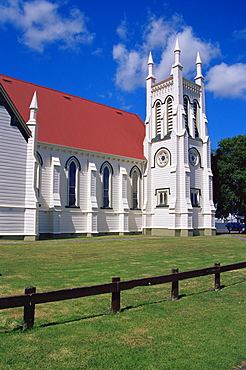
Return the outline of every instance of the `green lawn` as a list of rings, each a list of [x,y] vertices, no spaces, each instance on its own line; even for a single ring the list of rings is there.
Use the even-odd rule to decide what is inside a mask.
[[[36,305],[34,328],[22,333],[16,323],[23,324],[23,308],[2,310],[0,318],[0,369],[20,370],[47,369],[62,369],[141,370],[159,369],[182,370],[228,370],[238,366],[246,360],[246,269],[221,274],[221,284],[225,287],[220,291],[211,291],[215,281],[213,275],[180,282],[181,299],[177,301],[170,301],[171,284],[135,288],[121,293],[122,312],[115,314],[107,314],[111,303],[111,294]],[[124,280],[167,274],[174,268],[184,271],[212,266],[219,261],[221,265],[245,261],[246,253],[246,240],[235,239],[228,236],[184,238],[110,238],[50,241],[31,243],[18,242],[0,243],[0,297],[22,294],[26,286],[36,286],[38,292],[98,284],[109,283],[112,276],[119,276]]]

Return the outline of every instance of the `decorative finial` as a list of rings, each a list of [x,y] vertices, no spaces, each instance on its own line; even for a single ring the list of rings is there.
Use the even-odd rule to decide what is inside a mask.
[[[36,90],[33,95],[33,97],[31,103],[29,107],[29,109],[36,109],[37,111],[38,107],[37,98]]]
[[[197,74],[195,78],[196,82],[199,84],[201,84],[201,80],[204,80],[204,78],[202,74],[202,62],[200,57],[200,53],[198,51],[197,55],[196,64]]]
[[[202,63],[199,51],[198,50],[197,55],[196,64],[202,64]]]
[[[29,121],[37,120],[36,119],[36,115],[38,108],[37,97],[36,90],[33,95],[33,97],[31,103],[29,107],[30,111],[30,117]]]
[[[175,49],[174,48],[175,61],[173,67],[177,66],[181,66],[182,67],[180,60],[180,58],[181,50],[180,50],[178,38],[176,38]]]
[[[152,79],[152,82],[154,82],[155,78],[153,74],[153,68],[154,64],[152,56],[152,55],[151,51],[149,54],[148,65],[148,75],[146,79],[149,80],[147,79]]]
[[[153,65],[154,64],[152,56],[152,55],[151,51],[149,54],[148,65],[152,64]]]
[[[176,40],[174,52],[179,51],[179,52],[182,50],[180,50],[178,37],[177,36]]]

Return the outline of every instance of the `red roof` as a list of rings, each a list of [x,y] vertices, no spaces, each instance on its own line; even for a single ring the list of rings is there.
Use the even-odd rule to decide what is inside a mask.
[[[37,119],[38,125],[38,142],[47,143],[74,148],[144,160],[143,149],[143,143],[145,132],[144,124],[138,115],[90,101],[85,99],[26,82],[16,79],[0,75],[0,82],[14,105],[26,123],[28,121],[30,113],[29,107],[34,93],[36,90],[38,105]]]

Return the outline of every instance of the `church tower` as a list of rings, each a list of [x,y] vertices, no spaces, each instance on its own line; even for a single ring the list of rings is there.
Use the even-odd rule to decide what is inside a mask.
[[[174,51],[174,61],[170,77],[157,83],[153,73],[154,62],[150,52],[148,63],[148,75],[146,79],[146,135],[144,143],[144,153],[147,160],[147,166],[144,177],[143,224],[143,233],[150,235],[182,236],[205,235],[215,235],[214,207],[212,197],[212,176],[210,158],[210,142],[207,130],[207,120],[205,112],[204,83],[204,78],[202,74],[202,62],[198,52],[196,63],[197,74],[193,82],[183,77],[183,68],[180,58],[181,51],[177,39]]]

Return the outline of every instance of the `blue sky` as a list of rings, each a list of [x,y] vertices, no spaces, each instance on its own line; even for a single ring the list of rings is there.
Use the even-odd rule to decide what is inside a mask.
[[[147,62],[149,51],[152,51],[155,64],[155,74],[157,81],[168,77],[174,60],[173,51],[176,37],[178,36],[181,50],[181,57],[185,77],[194,80],[196,53],[200,52],[203,63],[203,73],[206,79],[206,102],[212,148],[215,149],[220,139],[246,133],[246,122],[245,118],[246,102],[246,0],[208,0],[200,2],[186,0],[166,1],[154,0],[150,1],[142,0],[97,0],[91,1],[59,0],[0,0],[0,28],[1,50],[0,73],[12,77],[31,82],[135,113],[145,120],[145,78],[147,74]]]

